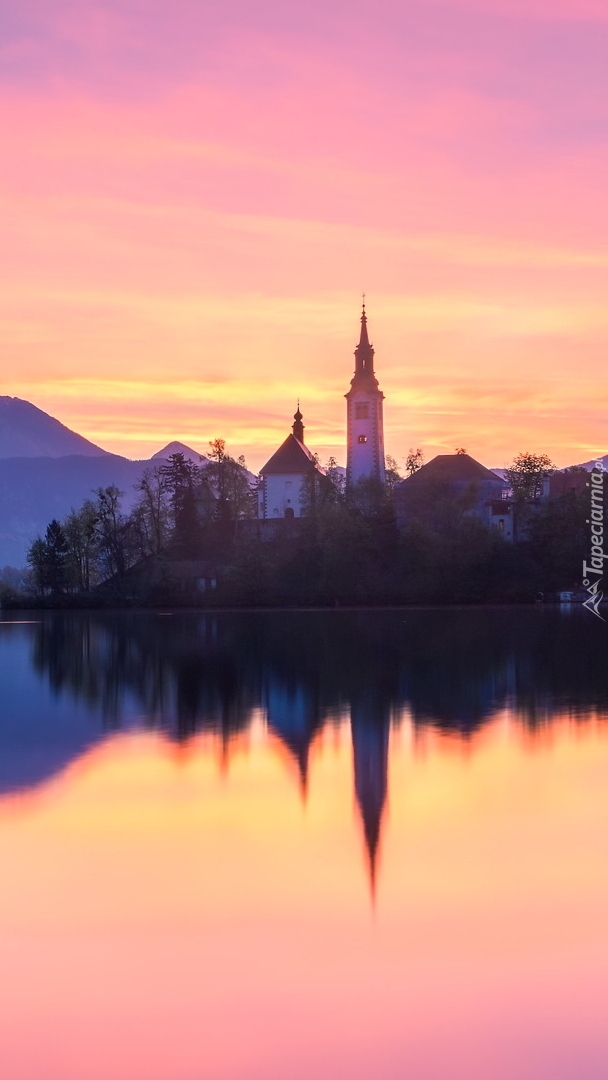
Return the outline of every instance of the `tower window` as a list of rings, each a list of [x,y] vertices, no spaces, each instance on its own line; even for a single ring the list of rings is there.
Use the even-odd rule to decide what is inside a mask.
[[[357,441],[360,444],[365,444],[367,441],[367,436],[365,435],[359,435]]]
[[[360,403],[355,405],[355,419],[369,419],[369,405],[366,403]]]

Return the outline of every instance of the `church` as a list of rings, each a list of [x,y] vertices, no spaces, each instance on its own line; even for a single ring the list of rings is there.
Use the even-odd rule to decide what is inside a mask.
[[[385,462],[383,420],[383,395],[374,370],[374,349],[369,339],[365,302],[362,309],[359,342],[355,349],[355,369],[348,391],[345,395],[347,406],[347,457],[346,476],[347,488],[364,478],[372,478],[384,483],[385,475]],[[261,469],[258,499],[258,519],[294,518],[302,516],[306,487],[315,474],[324,475],[324,471],[305,444],[303,417],[298,402],[291,433]]]

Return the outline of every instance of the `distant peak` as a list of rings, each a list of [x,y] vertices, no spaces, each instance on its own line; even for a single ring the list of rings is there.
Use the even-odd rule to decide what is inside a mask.
[[[150,460],[168,460],[173,454],[182,454],[185,459],[197,463],[206,456],[178,441],[172,441],[153,455]]]

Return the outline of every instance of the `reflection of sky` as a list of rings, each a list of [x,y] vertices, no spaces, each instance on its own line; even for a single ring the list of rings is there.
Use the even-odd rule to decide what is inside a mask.
[[[549,740],[529,746],[507,717],[483,731],[468,752],[462,741],[428,730],[422,755],[407,738],[391,740],[390,797],[375,907],[371,907],[352,815],[352,755],[348,728],[328,729],[314,742],[308,798],[304,807],[283,762],[257,727],[235,739],[227,770],[218,767],[218,736],[198,735],[181,749],[160,733],[113,734],[70,766],[58,781],[16,800],[0,800],[0,946],[3,958],[0,1036],[4,1076],[11,1080],[265,1080],[401,1079],[510,1080],[603,1080],[608,1046],[604,1012],[608,981],[608,877],[605,857],[608,820],[608,731],[593,723],[576,732],[557,718]]]
[[[0,947],[3,963],[0,997],[0,1055],[6,1080],[331,1080],[335,1077],[432,1080],[603,1080],[608,1047],[604,1013],[608,984],[608,870],[608,733],[604,668],[598,667],[596,626],[546,616],[506,615],[396,612],[387,614],[230,616],[44,617],[39,626],[0,627]],[[575,663],[567,670],[561,650],[566,643]],[[559,663],[539,663],[549,649]]]
[[[18,626],[0,625],[0,793],[29,786],[43,781],[67,765],[104,735],[104,726],[99,706],[60,692],[53,693],[46,679],[34,676],[31,663],[31,634]],[[137,718],[137,708],[127,692],[121,700],[121,713],[126,727]]]
[[[273,750],[283,758],[304,802],[315,770],[315,744],[342,720],[351,723],[352,783],[372,885],[380,855],[389,794],[389,732],[401,739],[406,729],[420,749],[426,744],[425,730],[438,728],[474,746],[485,726],[505,709],[532,733],[550,727],[554,715],[567,713],[581,721],[608,708],[608,674],[594,663],[596,628],[578,611],[575,640],[572,636],[572,618],[563,619],[559,611],[455,611],[229,614],[182,613],[160,619],[154,612],[116,616],[49,613],[29,625],[2,623],[0,627],[0,792],[16,792],[41,784],[63,770],[113,730],[161,729],[183,754],[199,732],[215,733],[221,746],[220,767],[227,770],[234,749],[257,716],[263,715]]]

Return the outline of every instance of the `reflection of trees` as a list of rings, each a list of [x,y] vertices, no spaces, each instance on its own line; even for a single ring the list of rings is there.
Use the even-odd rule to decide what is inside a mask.
[[[557,609],[451,609],[435,610],[245,613],[179,613],[167,618],[151,612],[108,614],[50,613],[34,630],[34,667],[46,676],[55,694],[65,693],[100,709],[108,724],[119,724],[125,698],[135,699],[149,725],[164,727],[178,739],[205,728],[228,736],[248,725],[254,708],[275,709],[271,721],[285,739],[310,740],[324,719],[373,696],[385,716],[409,708],[416,724],[469,734],[485,723],[499,707],[509,704],[532,729],[548,712],[566,709],[579,713],[605,710],[608,704],[608,673],[602,659],[607,629],[579,608],[564,617]]]
[[[47,678],[56,696],[68,695],[101,712],[107,727],[118,727],[134,701],[146,725],[161,728],[179,742],[204,729],[217,733],[225,744],[250,723],[253,712],[260,707],[297,768],[301,789],[306,791],[310,745],[319,730],[335,716],[350,712],[353,749],[354,792],[361,823],[373,893],[386,804],[390,728],[406,710],[418,728],[433,727],[469,738],[506,704],[530,731],[564,711],[581,718],[608,710],[608,677],[604,657],[608,629],[580,608],[564,616],[557,609],[508,609],[237,613],[178,613],[167,618],[152,612],[109,614],[50,613],[32,628],[34,668]]]

